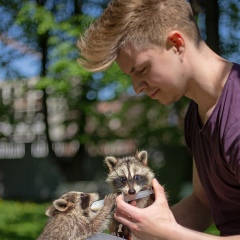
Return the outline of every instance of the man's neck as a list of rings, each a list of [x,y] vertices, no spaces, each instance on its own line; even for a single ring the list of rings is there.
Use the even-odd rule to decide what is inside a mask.
[[[221,95],[222,91],[232,67],[232,63],[222,58],[213,52],[208,46],[204,45],[200,51],[196,50],[195,61],[191,58],[192,77],[187,97],[191,98],[193,100],[198,104],[199,114],[200,119],[203,125],[204,125],[211,114],[218,100]]]

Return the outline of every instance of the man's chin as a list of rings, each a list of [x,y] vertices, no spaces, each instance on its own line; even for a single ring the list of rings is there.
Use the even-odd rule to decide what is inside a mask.
[[[156,99],[160,104],[166,106],[171,104],[175,102],[176,101],[167,101],[169,102],[161,100],[157,99]]]

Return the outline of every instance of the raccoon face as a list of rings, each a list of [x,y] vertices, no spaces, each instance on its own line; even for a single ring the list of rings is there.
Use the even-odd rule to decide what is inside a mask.
[[[56,214],[66,214],[73,211],[77,214],[87,217],[93,217],[95,212],[90,209],[91,204],[95,201],[99,199],[99,195],[96,193],[87,193],[71,191],[63,195],[58,199],[53,202],[53,205],[48,208],[46,212],[46,215],[50,217],[55,215]]]
[[[154,178],[154,174],[151,169],[147,165],[147,151],[140,151],[142,152],[137,152],[135,157],[127,157],[123,158],[107,157],[105,158],[105,162],[109,169],[109,173],[107,178],[107,182],[111,183],[115,191],[119,193],[122,192],[125,194],[135,194],[142,190],[146,190],[151,188],[152,179]]]

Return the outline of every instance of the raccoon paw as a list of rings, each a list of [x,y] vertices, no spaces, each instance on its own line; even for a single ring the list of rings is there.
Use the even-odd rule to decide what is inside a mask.
[[[104,199],[104,205],[110,206],[114,206],[115,204],[115,202],[117,195],[116,193],[113,193],[106,195]]]

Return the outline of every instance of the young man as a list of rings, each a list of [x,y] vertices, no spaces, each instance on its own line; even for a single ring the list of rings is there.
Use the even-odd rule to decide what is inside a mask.
[[[184,0],[113,0],[101,16],[86,32],[78,41],[81,57],[78,62],[90,71],[101,71],[110,66],[115,60],[122,71],[131,77],[133,86],[136,93],[143,92],[153,99],[157,100],[164,105],[170,104],[185,96],[192,99],[185,120],[185,132],[186,144],[194,159],[193,170],[193,191],[191,195],[173,206],[170,210],[162,187],[154,178],[153,183],[156,200],[149,208],[139,209],[124,202],[121,195],[116,199],[117,207],[115,218],[129,227],[136,237],[148,240],[155,239],[178,240],[200,240],[223,239],[240,240],[240,113],[239,109],[240,101],[240,66],[224,59],[214,53],[204,42],[201,38],[189,4]],[[212,220],[221,232],[221,236],[212,236],[201,232],[211,225]]]

